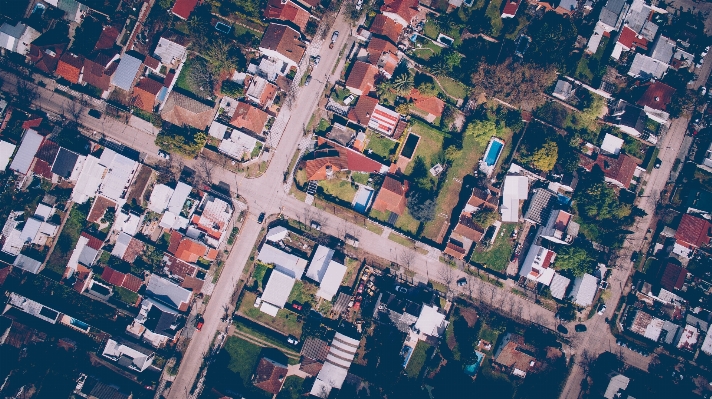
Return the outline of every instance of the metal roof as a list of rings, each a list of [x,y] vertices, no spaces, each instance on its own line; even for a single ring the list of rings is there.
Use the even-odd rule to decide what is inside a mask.
[[[577,277],[575,280],[574,286],[571,293],[571,297],[573,298],[573,302],[580,306],[588,306],[592,304],[594,298],[598,288],[598,279],[590,274],[585,274],[581,277]]]
[[[35,155],[43,140],[42,136],[32,129],[28,129],[24,136],[19,148],[10,166],[10,169],[22,174],[27,174],[29,170]]]
[[[10,159],[14,153],[16,146],[8,142],[4,141],[0,141],[0,170],[5,170],[8,164]]]
[[[126,91],[129,91],[142,65],[142,61],[130,55],[125,54],[120,60],[119,64],[111,79],[111,84],[112,84]]]
[[[42,262],[31,258],[25,255],[21,254],[14,260],[13,266],[17,267],[34,274],[38,273],[42,265]]]
[[[265,288],[261,298],[263,301],[279,308],[283,308],[291,292],[296,280],[291,276],[278,269],[274,269]]]

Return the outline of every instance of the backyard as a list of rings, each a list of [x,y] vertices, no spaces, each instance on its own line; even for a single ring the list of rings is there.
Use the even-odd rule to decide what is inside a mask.
[[[406,368],[405,371],[408,377],[409,378],[413,379],[418,377],[423,366],[427,358],[427,352],[430,347],[428,344],[423,341],[418,341],[416,346],[412,353]]]
[[[415,121],[409,130],[420,137],[418,145],[412,159],[419,157],[423,159],[427,168],[430,168],[438,162],[439,155],[443,152],[444,133],[420,121]],[[410,162],[406,168],[405,173],[408,176],[412,171],[414,163]]]
[[[574,77],[588,84],[592,84],[596,87],[597,80],[601,79],[606,70],[606,62],[600,62],[605,59],[603,57],[604,52],[606,52],[609,39],[608,37],[603,37],[600,42],[596,53],[592,55],[584,54],[577,65],[574,73]]]
[[[357,188],[354,188],[351,182],[346,180],[331,179],[333,180],[323,180],[319,181],[319,187],[321,187],[326,195],[331,196],[337,198],[342,201],[348,203],[352,202],[357,191]]]
[[[487,268],[503,273],[506,269],[513,251],[513,243],[510,235],[516,226],[515,224],[503,224],[492,246],[486,247],[480,243],[473,252],[470,260],[471,262],[480,264]]]
[[[414,235],[416,234],[420,226],[420,222],[411,216],[407,208],[407,206],[402,215],[400,215],[396,221],[395,226],[398,229],[409,234]]]
[[[240,313],[252,320],[270,327],[287,335],[293,335],[297,337],[301,336],[303,323],[297,320],[298,316],[294,313],[285,309],[280,309],[275,318],[263,312],[258,308],[253,306],[257,296],[255,293],[245,291],[239,310]],[[290,298],[294,294],[294,289]],[[296,283],[302,283],[298,281]],[[295,289],[297,288],[295,284]]]
[[[368,143],[364,152],[370,157],[375,159],[383,163],[389,162],[395,153],[399,143],[383,136],[383,135],[370,131],[369,132],[367,137]]]

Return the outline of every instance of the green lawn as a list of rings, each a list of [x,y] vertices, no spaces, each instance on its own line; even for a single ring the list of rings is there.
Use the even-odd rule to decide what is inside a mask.
[[[138,294],[125,288],[118,286],[113,287],[113,291],[117,299],[131,306],[135,306],[138,299]]]
[[[370,178],[370,174],[369,173],[359,172],[352,172],[351,176],[354,181],[355,182],[360,184],[365,185],[368,183],[368,179]]]
[[[319,186],[323,188],[325,194],[338,198],[345,202],[351,203],[355,196],[357,189],[353,187],[350,181],[346,180],[340,180],[334,179],[332,180],[323,180],[319,182]]]
[[[378,133],[370,132],[368,136],[368,143],[364,152],[369,155],[371,152],[384,161],[390,160],[392,155],[394,155],[398,146],[398,142],[385,137]]]
[[[442,132],[423,122],[418,121],[414,121],[411,127],[411,132],[419,136],[420,138],[418,145],[412,159],[414,159],[419,156],[423,158],[426,166],[430,168],[436,164],[438,156],[442,151],[444,137]],[[406,168],[405,174],[409,175],[412,171],[414,163],[410,162]]]
[[[501,8],[502,0],[491,0],[486,10],[485,14],[490,20],[492,28],[491,31],[491,35],[495,37],[499,36],[503,26],[503,23],[501,17]]]
[[[297,321],[297,315],[294,313],[285,309],[280,309],[275,318],[259,310],[260,309],[253,306],[256,298],[256,294],[251,292],[245,292],[244,296],[239,309],[245,316],[253,320],[267,325],[287,335],[291,334],[297,337],[301,337],[302,329],[302,323]]]
[[[294,286],[290,294],[288,300],[288,304],[295,301],[300,303],[315,302],[314,297],[317,290],[317,287],[309,283],[302,281],[296,281]]]
[[[266,273],[269,268],[269,267],[261,263],[257,263],[255,266],[252,276],[255,281],[256,281],[258,289],[260,290],[264,290],[263,281]]]
[[[412,248],[414,244],[414,241],[401,235],[394,232],[390,232],[388,239],[406,247]]]
[[[287,377],[284,382],[282,388],[276,398],[279,399],[297,399],[302,395],[304,379],[300,377],[292,375]]]
[[[332,95],[332,99],[343,105],[343,101],[351,94],[349,90],[345,88],[341,89],[338,89],[334,91]]]
[[[368,216],[379,221],[384,222],[388,222],[389,212],[382,212],[372,208],[371,209]]]
[[[423,341],[419,341],[414,349],[406,368],[405,371],[408,377],[412,379],[418,377],[422,368],[424,364],[427,359],[427,351],[431,346]]]
[[[466,86],[459,82],[451,78],[447,77],[439,77],[438,80],[443,89],[446,93],[452,97],[460,99],[464,98],[468,95],[468,90]]]
[[[228,365],[228,369],[235,373],[238,373],[243,382],[244,386],[251,386],[251,377],[259,360],[259,356],[262,349],[261,347],[234,336],[229,336],[223,348],[230,356],[230,361]]]
[[[606,70],[598,67],[601,61],[609,40],[607,37],[603,37],[595,54],[591,55],[585,53],[577,65],[574,77],[587,83],[592,83],[598,75]]]
[[[415,235],[420,225],[420,222],[413,218],[410,214],[407,208],[406,208],[402,215],[399,216],[395,224],[395,227],[400,230],[410,234]]]
[[[478,263],[484,265],[488,268],[499,272],[503,272],[507,266],[513,250],[513,243],[510,237],[516,225],[514,224],[503,224],[499,231],[496,239],[492,246],[483,249],[482,243],[480,243],[471,256],[471,262]]]
[[[425,24],[423,31],[424,35],[434,40],[437,39],[439,33],[439,29],[435,23],[431,18],[428,18]]]
[[[318,124],[318,125],[314,128],[316,133],[318,133],[326,131],[331,125],[331,124],[327,119],[321,118]]]
[[[189,73],[193,59],[189,57],[185,62],[180,74],[176,81],[175,86],[186,91],[191,92],[191,89],[187,81],[187,77]]]
[[[47,262],[46,268],[57,274],[61,277],[65,271],[68,260],[72,253],[82,231],[88,223],[86,219],[89,213],[85,211],[86,206],[75,205],[71,210],[62,230],[57,239],[55,247]]]
[[[428,60],[433,56],[436,54],[429,48],[419,48],[421,49],[416,49],[413,51],[415,56],[423,60]]]

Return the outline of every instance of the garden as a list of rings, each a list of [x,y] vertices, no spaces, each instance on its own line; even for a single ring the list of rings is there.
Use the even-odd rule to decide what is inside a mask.
[[[252,383],[251,378],[263,352],[267,350],[255,344],[235,336],[229,336],[222,349],[218,354],[208,370],[205,381],[206,390],[214,390],[218,392],[239,392],[252,398],[266,399],[272,396],[268,393],[256,387]]]
[[[258,307],[253,306],[257,297],[256,293],[245,291],[241,302],[239,308],[238,312],[248,318],[278,331],[286,335],[292,335],[299,338],[302,333],[302,322],[298,320],[299,316],[291,311],[284,309],[279,309],[276,318],[262,312]],[[292,297],[297,289],[296,284],[290,296],[290,302],[293,298]]]
[[[492,245],[487,245],[483,242],[479,243],[471,255],[470,262],[479,264],[488,269],[501,273],[505,272],[513,252],[513,241],[511,237],[512,232],[518,226],[515,224],[502,224],[497,236]]]

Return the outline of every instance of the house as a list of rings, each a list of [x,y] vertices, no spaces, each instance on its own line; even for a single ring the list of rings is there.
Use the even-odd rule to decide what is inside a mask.
[[[399,130],[402,132],[400,120],[400,114],[377,103],[371,115],[368,123],[368,127],[381,133],[392,137],[397,138]]]
[[[133,105],[147,112],[152,113],[154,112],[158,94],[163,88],[163,84],[149,77],[142,77],[135,86],[132,91],[132,96],[131,101]]]
[[[550,292],[553,297],[562,301],[566,294],[566,292],[570,283],[570,278],[565,277],[558,273],[555,273],[553,278],[549,286]]]
[[[72,83],[76,84],[82,82],[82,72],[84,64],[84,56],[74,54],[70,52],[65,52],[58,61],[55,73],[62,78]]]
[[[707,333],[701,347],[701,351],[708,355],[712,355],[712,335],[711,333]]]
[[[695,327],[690,325],[686,325],[679,337],[679,339],[676,345],[677,348],[693,352],[695,352],[699,336],[699,330]]]
[[[578,5],[578,1],[576,0],[562,0],[554,10],[554,12],[555,12],[562,15],[569,15],[576,11]]]
[[[180,312],[184,312],[188,310],[192,297],[192,292],[184,288],[180,287],[174,283],[158,275],[152,274],[149,279],[149,282],[146,289],[145,295],[156,303],[164,305]]]
[[[270,106],[278,91],[278,87],[259,76],[253,76],[250,81],[249,86],[245,94],[247,99],[263,108]]]
[[[417,114],[430,123],[432,123],[437,119],[441,117],[444,111],[445,106],[445,102],[434,95],[425,96],[415,88],[413,88],[410,93],[409,97],[412,102],[411,112]]]
[[[132,393],[126,394],[117,386],[106,384],[92,377],[89,377],[85,374],[81,373],[73,393],[75,397],[80,397],[90,399],[132,399]]]
[[[2,251],[13,256],[19,256],[24,246],[28,244],[33,244],[42,246],[46,245],[48,239],[55,237],[60,227],[48,221],[54,212],[54,208],[41,203],[37,207],[33,215],[25,220],[23,211],[15,211],[10,213],[3,228],[3,235],[5,239],[2,247]],[[23,221],[22,229],[18,229]]]
[[[712,192],[699,188],[690,191],[686,197],[684,205],[687,209],[687,213],[699,215],[709,220],[712,216]]]
[[[261,296],[256,304],[262,312],[267,314],[273,317],[277,316],[278,311],[284,307],[293,288],[296,280],[289,271],[279,267],[275,267],[267,283]]]
[[[16,257],[15,261],[13,262],[13,266],[33,274],[38,274],[44,261],[40,260],[36,260],[25,255],[21,254]]]
[[[639,48],[646,51],[649,43],[646,39],[640,36],[628,26],[624,26],[619,35],[612,54],[611,56],[618,61],[622,52],[626,51],[626,52],[636,48]]]
[[[628,75],[635,78],[652,78],[661,79],[665,74],[669,66],[665,63],[648,56],[638,53],[636,53],[629,70]]]
[[[375,89],[375,78],[378,74],[379,71],[377,66],[361,61],[356,61],[353,66],[350,72],[347,80],[345,86],[352,93],[359,96],[366,95]]]
[[[327,342],[321,339],[313,337],[309,337],[304,340],[300,354],[301,355],[300,370],[312,377],[314,377],[318,374],[327,358],[329,351],[329,346]]]
[[[59,60],[69,45],[68,28],[59,24],[58,26],[45,32],[32,42],[30,46],[28,55],[32,63],[39,69],[45,73],[50,74],[54,73],[57,68]]]
[[[126,333],[130,336],[137,339],[141,339],[156,348],[163,347],[167,342],[175,340],[185,324],[185,318],[172,309],[168,308],[149,298],[145,298],[141,303],[141,309],[131,325],[127,326]]]
[[[629,378],[621,374],[619,374],[612,377],[609,383],[603,396],[607,399],[616,399],[621,397],[620,394],[626,390],[630,382]]]
[[[384,173],[388,170],[387,166],[382,164],[367,157],[361,153],[352,149],[344,147],[334,142],[321,138],[317,138],[318,148],[311,153],[304,156],[302,166],[306,172],[307,176],[307,180],[323,180],[331,178],[335,172],[346,170],[353,172],[376,173]]]
[[[356,136],[356,131],[339,123],[333,123],[331,130],[324,136],[327,138],[343,146],[348,147]]]
[[[494,353],[493,362],[494,365],[513,375],[521,378],[525,378],[528,372],[532,371],[537,362],[532,348],[524,342],[524,338],[516,334],[508,333],[503,339],[500,345]]]
[[[282,62],[281,74],[286,74],[292,68],[297,66],[301,60],[306,50],[306,46],[301,40],[301,36],[299,32],[285,25],[272,23],[267,28],[262,38],[259,48],[260,52],[265,56]]]
[[[525,277],[530,280],[536,281],[546,286],[549,286],[554,278],[555,272],[552,265],[556,257],[556,253],[546,248],[534,244],[532,244],[522,265],[519,275]]]
[[[514,18],[520,5],[522,0],[507,0],[503,10],[501,16],[502,19],[509,18]]]
[[[443,335],[449,323],[446,319],[447,318],[446,314],[440,312],[437,306],[423,305],[420,313],[416,322],[415,321],[414,329],[418,334],[437,339]]]
[[[10,164],[10,169],[22,175],[27,175],[32,165],[33,160],[39,149],[41,144],[43,143],[44,137],[32,129],[28,129],[25,133],[19,148]]]
[[[118,51],[114,49],[109,49],[107,50],[103,50],[93,53],[84,60],[84,68],[83,81],[105,92],[110,89],[112,76],[116,71],[118,64],[116,60],[118,56]]]
[[[374,209],[381,212],[391,212],[400,215],[405,211],[406,205],[406,196],[409,186],[409,182],[404,177],[394,174],[389,173],[385,177],[382,185],[376,197],[372,207]]]
[[[230,124],[237,128],[246,130],[255,134],[261,135],[269,118],[270,118],[269,114],[254,106],[244,102],[238,102],[234,113],[230,121]]]
[[[333,388],[341,389],[351,364],[358,349],[360,341],[339,332],[337,332],[332,340],[329,352],[323,366],[319,372],[310,392],[313,395],[320,397],[327,397]]]
[[[184,20],[188,20],[190,15],[198,4],[199,0],[176,0],[171,10],[173,14]]]
[[[686,258],[690,258],[695,251],[701,247],[709,245],[710,241],[712,225],[708,220],[689,214],[684,214],[682,217],[675,234],[675,243],[673,249],[673,253]]]
[[[502,202],[500,209],[502,222],[509,223],[519,223],[519,213],[521,201],[528,199],[528,186],[529,182],[527,176],[517,175],[507,175],[505,178],[503,191]]]
[[[142,372],[151,366],[155,356],[154,352],[138,345],[125,340],[120,339],[116,340],[112,339],[108,339],[105,347],[102,352],[102,356],[115,362],[121,366],[137,372]]]
[[[0,171],[5,171],[16,149],[16,145],[15,145],[3,140],[4,141],[0,141]]]
[[[64,12],[64,19],[71,22],[81,23],[87,14],[89,12],[90,8],[76,0],[49,0],[45,2],[56,7],[60,10]]]
[[[135,293],[137,293],[143,285],[144,281],[140,278],[133,275],[129,273],[124,273],[107,266],[104,269],[101,275],[102,280],[112,285],[124,288],[129,290]]]
[[[614,124],[622,131],[632,136],[644,138],[648,140],[653,140],[658,141],[654,138],[645,136],[650,135],[646,127],[646,123],[648,118],[646,112],[642,109],[623,100],[619,100],[615,105],[609,108],[609,114],[608,121]]]
[[[336,294],[340,286],[347,269],[347,267],[341,263],[333,260],[334,250],[322,245],[318,245],[313,257],[306,272],[306,276],[320,284],[316,295],[330,302]]]
[[[556,210],[550,214],[548,221],[545,226],[541,226],[539,233],[540,236],[553,242],[566,245],[571,244],[578,234],[580,228],[579,224],[573,221],[573,215],[563,210]]]
[[[658,273],[657,279],[661,287],[668,291],[673,292],[679,291],[683,289],[688,272],[683,266],[670,262],[669,262],[663,267],[661,267]]]
[[[265,239],[270,242],[275,242],[275,243],[279,242],[283,240],[288,236],[289,230],[283,226],[277,226],[269,229],[266,234]]]
[[[190,126],[200,130],[205,130],[212,120],[215,112],[214,107],[179,93],[172,91],[166,100],[161,111],[161,117],[168,122],[178,126]]]
[[[666,123],[670,117],[666,109],[670,103],[675,92],[675,89],[659,81],[653,81],[652,83],[648,84],[646,90],[635,104],[643,108],[648,117],[660,123]]]
[[[704,158],[702,159],[702,163],[698,164],[698,167],[711,173],[712,173],[712,143],[710,143],[710,145],[704,155]]]
[[[274,395],[278,394],[287,375],[287,366],[279,362],[273,360],[263,356],[258,363],[255,371],[252,377],[252,383],[257,387],[265,391]]]
[[[118,236],[111,254],[130,263],[134,263],[139,254],[143,253],[145,249],[145,245],[143,242],[124,232],[121,232]]]
[[[86,157],[61,147],[52,165],[52,173],[62,179],[63,179],[75,182],[81,172],[81,168]]]
[[[202,240],[209,245],[217,249],[224,239],[224,235],[233,213],[232,205],[225,201],[211,194],[204,194],[198,207],[199,214],[194,214],[191,220],[191,225],[188,229],[188,236],[199,237],[193,230],[196,229],[204,234]]]
[[[635,310],[628,314],[626,328],[632,332],[658,343],[662,330],[665,323],[662,319],[657,318],[642,310]]]
[[[419,0],[385,0],[380,9],[383,15],[391,19],[403,27],[408,27],[419,12]]]
[[[304,32],[307,24],[310,18],[310,13],[300,5],[290,0],[269,0],[264,11],[264,18],[269,20],[274,19],[292,23]]]
[[[370,33],[375,35],[379,35],[389,39],[393,43],[398,43],[401,34],[404,28],[404,26],[396,22],[395,20],[388,17],[383,14],[377,14],[374,19],[369,29]]]
[[[17,23],[13,26],[6,22],[0,26],[0,47],[13,52],[23,55],[27,55],[30,49],[31,43],[40,36],[40,33],[35,30],[35,29],[20,22]]]
[[[608,0],[601,11],[599,18],[595,26],[594,31],[587,44],[586,52],[593,55],[597,51],[601,41],[604,36],[610,37],[609,33],[613,31],[618,31],[622,25],[626,15],[630,6],[625,0]]]
[[[134,81],[139,73],[143,64],[141,60],[131,55],[125,53],[120,60],[115,72],[111,77],[111,84],[125,91],[130,91]]]
[[[581,161],[581,166],[588,171],[591,171],[596,164],[603,172],[605,177],[605,181],[625,189],[629,188],[635,173],[639,161],[635,158],[626,154],[620,154],[616,157],[608,155],[603,153],[599,153],[595,160],[583,155],[580,157]]]
[[[360,96],[357,101],[357,102],[351,109],[348,114],[348,118],[350,122],[355,123],[366,128],[369,124],[375,109],[378,104],[378,99],[368,96]]]
[[[161,36],[153,54],[155,58],[159,60],[164,65],[170,68],[175,68],[187,58],[187,50],[188,42],[187,38],[183,35],[174,31],[169,31],[161,35]]]
[[[533,224],[541,225],[547,222],[551,213],[552,209],[558,202],[558,198],[557,194],[550,190],[543,188],[538,188],[533,190],[533,195],[524,216],[525,220]]]
[[[572,302],[580,306],[586,307],[591,305],[598,289],[598,279],[590,274],[585,274],[581,277],[577,277],[574,282],[574,286],[572,289],[570,296],[572,298]]]
[[[239,131],[233,128],[232,132],[228,133],[226,138],[223,138],[218,147],[219,152],[220,152],[238,160],[244,160],[246,153],[248,160],[257,145],[258,141],[255,137]]]
[[[208,257],[208,247],[203,244],[193,240],[189,238],[182,238],[178,245],[173,253],[177,258],[183,261],[190,263],[195,263],[202,257]]]
[[[264,264],[271,265],[269,264],[275,265],[275,270],[279,269],[284,274],[296,279],[301,279],[307,266],[307,261],[293,254],[288,253],[267,243],[264,244],[259,253],[257,259]]]
[[[573,85],[567,81],[559,79],[552,94],[555,97],[563,101],[567,101],[571,98],[574,93]]]
[[[397,56],[398,50],[390,41],[376,37],[374,37],[369,42],[365,50],[367,57],[363,60],[374,65],[378,65],[381,70],[388,79],[391,77],[399,61]]]
[[[618,137],[607,133],[606,134],[600,148],[602,152],[609,155],[616,156],[620,155],[620,152],[624,145],[624,139]]]

